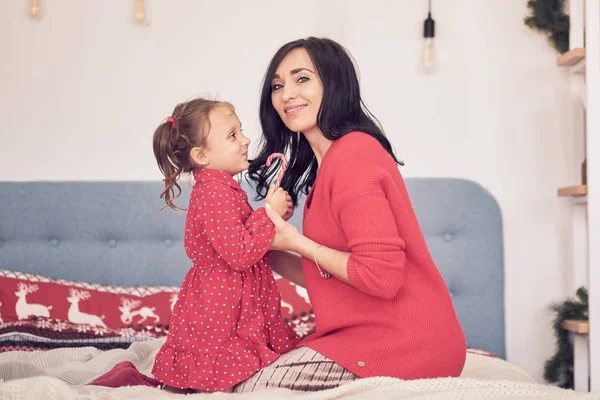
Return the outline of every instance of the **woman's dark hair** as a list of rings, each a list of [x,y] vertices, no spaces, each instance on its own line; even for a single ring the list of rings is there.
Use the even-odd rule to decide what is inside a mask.
[[[273,78],[279,65],[289,52],[298,48],[305,48],[314,65],[323,85],[323,96],[317,119],[317,125],[325,137],[330,140],[335,140],[353,131],[362,131],[376,138],[399,165],[405,165],[396,158],[391,145],[378,121],[369,111],[361,99],[359,82],[352,59],[344,47],[331,39],[310,37],[287,43],[278,50],[270,62],[264,77],[260,103],[260,117],[263,135],[258,156],[249,163],[248,178],[256,182],[257,199],[264,198],[268,190],[269,183],[276,173],[275,169],[266,167],[265,162],[272,153],[277,152],[285,154],[289,153],[290,158],[288,167],[281,183],[281,187],[289,192],[295,204],[300,193],[307,194],[315,179],[318,166],[313,152],[304,135],[290,131],[283,122],[273,106],[271,98]]]

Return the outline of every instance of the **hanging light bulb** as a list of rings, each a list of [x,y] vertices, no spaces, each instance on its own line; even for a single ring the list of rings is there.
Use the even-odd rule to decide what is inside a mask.
[[[431,17],[431,0],[429,0],[429,7],[428,16],[424,23],[424,39],[423,62],[423,67],[426,72],[432,72],[435,66],[434,61],[434,47],[435,25],[435,21]]]
[[[143,22],[145,18],[144,1],[145,0],[134,0],[134,14],[135,20],[139,22]]]
[[[33,17],[37,17],[39,14],[40,9],[39,4],[39,0],[30,0],[30,15]]]

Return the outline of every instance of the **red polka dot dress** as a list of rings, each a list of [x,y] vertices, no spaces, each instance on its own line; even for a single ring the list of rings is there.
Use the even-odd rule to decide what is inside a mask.
[[[223,391],[247,379],[260,369],[270,364],[282,354],[292,350],[300,340],[280,314],[280,297],[272,272],[266,262],[266,255],[275,234],[274,226],[262,207],[254,212],[249,204],[247,195],[231,175],[221,171],[206,169],[194,171],[195,184],[192,190],[186,219],[184,242],[187,254],[193,263],[183,282],[171,319],[168,337],[156,356],[152,374],[166,385],[182,389],[192,388],[203,391]]]

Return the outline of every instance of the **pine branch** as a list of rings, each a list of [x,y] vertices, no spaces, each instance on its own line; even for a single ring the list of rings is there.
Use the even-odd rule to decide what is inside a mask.
[[[561,54],[569,50],[569,42],[570,20],[568,15],[564,13],[564,0],[528,0],[527,5],[532,14],[524,18],[524,23],[531,28],[546,34],[553,47]]]
[[[544,379],[550,383],[555,383],[560,387],[569,389],[573,388],[573,367],[574,363],[573,346],[571,340],[570,333],[562,328],[563,321],[572,319],[577,320],[588,320],[588,292],[583,286],[577,290],[576,295],[577,299],[567,298],[564,302],[551,305],[551,309],[555,314],[552,324],[555,336],[556,350],[555,354],[545,362],[544,369]]]

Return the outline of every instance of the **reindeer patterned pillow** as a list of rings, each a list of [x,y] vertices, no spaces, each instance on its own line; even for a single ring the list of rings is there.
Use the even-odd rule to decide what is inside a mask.
[[[167,335],[171,313],[177,299],[178,287],[119,287],[52,279],[47,277],[0,269],[0,352],[11,350],[40,350],[61,347],[93,346],[101,349],[124,348],[134,341],[146,340]],[[282,296],[281,311],[285,319],[302,338],[314,332],[314,316],[306,290],[276,275],[276,283]]]
[[[39,349],[59,347],[90,345],[101,348],[125,347],[135,340],[145,340],[166,335],[172,310],[176,301],[179,287],[119,287],[51,279],[47,277],[5,270],[0,270],[0,351],[20,349]]]
[[[275,274],[275,281],[281,296],[281,313],[285,319],[292,327],[301,338],[315,332],[315,322],[314,315],[306,289],[296,285],[289,281]]]

